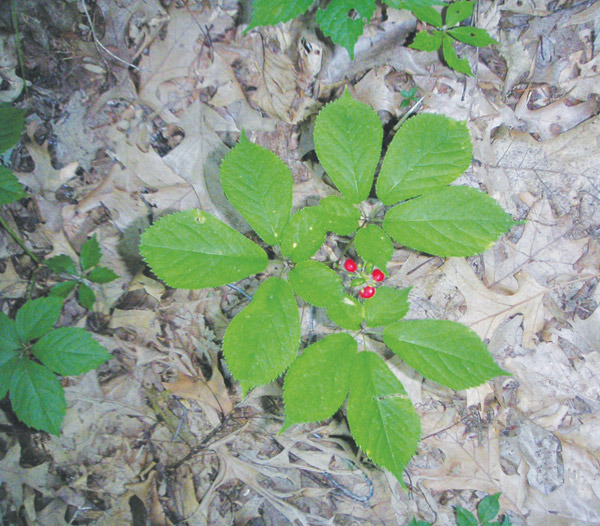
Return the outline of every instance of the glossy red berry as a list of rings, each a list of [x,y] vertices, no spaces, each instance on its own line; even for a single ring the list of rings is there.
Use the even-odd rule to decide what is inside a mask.
[[[375,294],[375,288],[371,286],[366,286],[360,290],[359,294],[362,298],[367,299],[373,297]]]
[[[346,259],[344,266],[345,270],[349,272],[355,272],[357,269],[357,265],[355,261],[351,259]]]
[[[379,269],[375,269],[372,273],[372,277],[374,281],[379,282],[383,281],[385,277],[384,273],[380,270]]]

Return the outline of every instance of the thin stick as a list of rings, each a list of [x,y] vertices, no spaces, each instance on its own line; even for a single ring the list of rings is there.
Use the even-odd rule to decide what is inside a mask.
[[[36,264],[40,265],[40,260],[31,252],[20,238],[12,229],[1,216],[0,218],[0,224],[9,234],[23,249]]]

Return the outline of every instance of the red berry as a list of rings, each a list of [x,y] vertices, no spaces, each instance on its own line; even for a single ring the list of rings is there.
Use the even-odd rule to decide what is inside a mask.
[[[380,270],[379,269],[375,269],[372,273],[372,277],[374,281],[379,282],[383,281],[385,277],[384,273]]]
[[[352,273],[356,271],[357,269],[357,265],[355,261],[351,259],[346,259],[344,266],[345,270]]]
[[[375,288],[371,286],[366,286],[360,290],[359,294],[362,298],[367,299],[373,297],[375,294]]]

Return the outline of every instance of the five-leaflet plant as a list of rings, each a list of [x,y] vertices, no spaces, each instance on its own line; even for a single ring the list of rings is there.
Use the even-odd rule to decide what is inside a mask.
[[[410,10],[418,19],[436,28],[431,32],[424,30],[419,32],[410,47],[415,49],[427,51],[436,51],[441,48],[443,57],[447,65],[451,68],[468,75],[473,75],[467,59],[459,59],[454,48],[454,42],[458,41],[477,47],[483,47],[497,43],[484,29],[458,25],[472,16],[475,1],[462,0],[452,3],[445,3],[438,0],[382,0],[391,8]],[[325,7],[319,8],[316,14],[316,21],[324,35],[331,38],[333,42],[342,46],[348,51],[350,58],[354,59],[354,46],[363,32],[364,26],[372,17],[376,8],[376,0],[330,0]],[[296,0],[292,2],[280,2],[275,4],[270,0],[253,0],[252,19],[246,31],[259,26],[275,25],[281,22],[287,22],[303,14],[313,6],[315,0]],[[401,106],[407,106],[411,100],[403,92],[404,100]],[[434,8],[434,6],[442,7],[441,11]]]
[[[17,312],[14,321],[0,310],[0,399],[4,398],[8,391],[13,410],[21,421],[34,428],[58,435],[65,415],[66,403],[63,387],[54,373],[65,376],[70,375],[79,375],[97,367],[112,357],[85,329],[70,327],[53,328],[61,314],[62,300],[54,297],[46,297],[28,301]]]
[[[78,301],[85,309],[92,310],[96,299],[95,291],[85,282],[100,284],[112,282],[119,277],[112,269],[99,265],[102,253],[95,234],[82,245],[78,265],[73,260],[70,256],[61,254],[48,259],[43,262],[55,273],[61,275],[66,275],[68,279],[53,286],[50,291],[50,295],[66,299],[72,292],[76,291]]]
[[[426,378],[453,389],[466,389],[506,373],[496,364],[482,340],[468,327],[452,321],[426,319],[403,320],[409,310],[409,289],[398,290],[383,284],[397,244],[438,256],[472,256],[488,248],[515,223],[497,203],[485,193],[465,186],[448,186],[471,165],[472,145],[466,125],[441,115],[421,114],[407,120],[390,143],[374,188],[386,217],[362,217],[360,204],[370,197],[382,150],[383,128],[375,110],[353,99],[347,91],[340,99],[324,107],[316,118],[314,136],[317,157],[340,193],[325,198],[316,206],[303,207],[291,216],[293,183],[290,169],[273,153],[249,141],[245,134],[223,161],[219,175],[226,196],[267,246],[272,244],[284,259],[284,273],[264,279],[249,304],[231,322],[224,335],[223,352],[231,373],[240,382],[244,394],[287,373],[284,383],[285,419],[283,429],[297,423],[321,421],[330,417],[347,401],[347,418],[353,438],[369,458],[395,475],[402,483],[402,472],[416,450],[420,436],[420,420],[401,382],[377,353],[358,349],[356,335],[362,332],[361,342],[376,331],[391,350]],[[143,233],[140,250],[153,272],[170,286],[191,289],[222,286],[265,271],[269,258],[262,247],[202,210],[188,210],[163,217]],[[322,309],[341,330],[306,347],[298,357],[302,333],[297,299]],[[334,262],[316,253],[331,232],[351,255]]]
[[[500,509],[499,502],[500,493],[489,495],[480,500],[477,506],[477,518],[468,510],[460,506],[455,506],[455,513],[457,522],[457,526],[511,526],[511,521],[509,516],[505,515],[502,521],[498,520],[494,522],[490,522],[498,515]],[[413,518],[408,526],[432,526],[431,523]]]

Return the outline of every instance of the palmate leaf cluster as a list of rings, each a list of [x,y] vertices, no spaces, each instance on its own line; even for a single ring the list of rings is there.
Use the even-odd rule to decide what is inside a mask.
[[[96,300],[95,292],[86,282],[101,284],[112,282],[119,277],[112,269],[99,265],[102,256],[102,252],[95,234],[82,245],[78,265],[73,260],[70,256],[62,254],[45,260],[45,264],[57,275],[68,276],[66,280],[53,286],[50,291],[50,295],[65,299],[75,290],[78,302],[86,309],[91,310]]]
[[[326,311],[330,319],[345,331],[381,330],[386,345],[426,378],[457,390],[475,386],[505,372],[496,364],[479,336],[462,324],[441,320],[403,320],[409,309],[409,291],[379,285],[375,296],[363,302],[356,298],[356,288],[346,287],[338,271],[339,265],[312,259],[328,235],[348,236],[361,260],[386,272],[396,243],[432,254],[444,256],[471,256],[489,247],[514,224],[512,220],[490,196],[472,188],[449,185],[471,164],[471,142],[466,125],[440,115],[424,114],[411,118],[400,129],[387,148],[375,188],[379,200],[389,208],[381,226],[360,215],[359,204],[370,197],[382,151],[383,129],[375,110],[353,99],[347,91],[340,99],[326,106],[316,118],[314,137],[317,156],[341,195],[326,197],[316,206],[304,207],[292,214],[293,181],[290,170],[275,154],[251,143],[245,135],[222,162],[220,177],[225,194],[266,245],[276,246],[291,269],[288,274],[263,280],[250,304],[231,321],[223,341],[224,356],[233,375],[241,383],[244,393],[287,372],[283,389],[286,412],[284,428],[297,423],[326,420],[348,399],[347,420],[357,443],[374,462],[390,470],[398,479],[416,449],[420,435],[420,420],[401,383],[376,353],[358,351],[356,339],[347,332],[330,335],[305,348],[300,357],[301,329],[297,298]],[[143,234],[140,251],[152,270],[170,286],[193,289],[220,286],[266,270],[268,262],[266,250],[204,211],[190,210],[163,217]]]
[[[489,495],[480,500],[477,506],[477,518],[468,510],[460,506],[455,506],[455,511],[457,526],[511,526],[511,521],[508,515],[505,515],[503,520],[493,521],[498,515],[500,508],[499,503],[500,493]],[[432,526],[429,522],[413,519],[408,526]]]
[[[62,302],[59,298],[48,297],[28,301],[20,309],[13,320],[0,311],[0,399],[4,398],[8,391],[13,410],[21,421],[34,428],[58,435],[66,410],[66,402],[62,386],[54,373],[61,375],[79,375],[97,367],[112,357],[85,329],[71,327],[53,328],[61,314]]]
[[[458,25],[471,17],[475,5],[474,1],[463,0],[448,4],[437,0],[382,0],[391,8],[410,10],[418,19],[436,28],[432,31],[424,30],[419,32],[410,47],[415,49],[432,52],[441,49],[443,58],[449,67],[467,75],[473,75],[467,59],[458,57],[454,48],[455,40],[477,47],[483,47],[497,43],[484,29]],[[364,26],[372,17],[376,8],[376,0],[330,0],[325,7],[319,7],[316,13],[316,21],[324,35],[331,38],[333,42],[344,47],[353,60],[355,44],[363,32]],[[289,21],[303,14],[313,6],[315,0],[298,0],[274,3],[270,0],[253,0],[252,18],[247,31],[259,26],[267,26]]]

